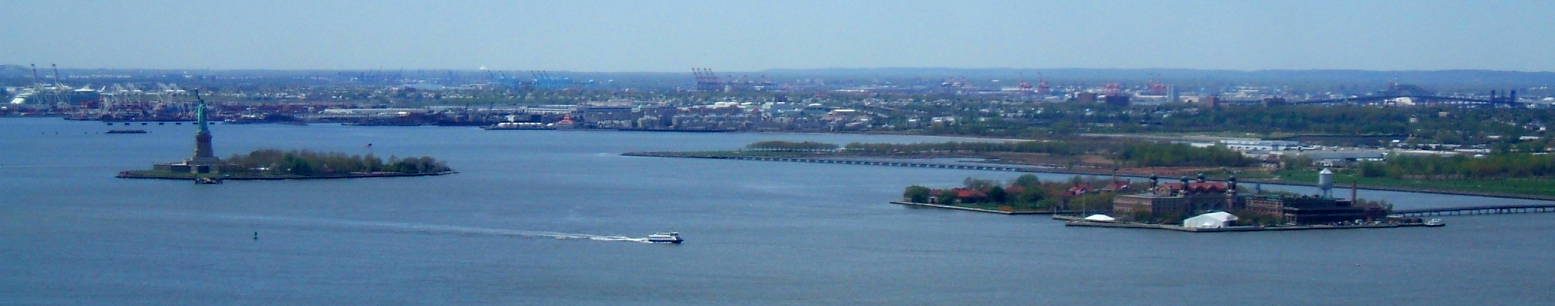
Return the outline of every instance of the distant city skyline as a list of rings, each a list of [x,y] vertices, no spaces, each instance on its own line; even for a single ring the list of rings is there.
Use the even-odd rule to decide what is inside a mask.
[[[972,3],[935,1],[779,1],[775,2],[521,1],[276,1],[145,1],[141,2],[21,1],[0,4],[0,16],[8,25],[0,39],[0,64],[57,64],[62,68],[229,69],[530,69],[611,72],[688,72],[691,67],[708,67],[720,72],[791,69],[917,67],[976,68],[1166,68],[1252,70],[1298,69],[1421,70],[1475,69],[1555,72],[1555,17],[1555,1],[1388,1],[976,1]]]

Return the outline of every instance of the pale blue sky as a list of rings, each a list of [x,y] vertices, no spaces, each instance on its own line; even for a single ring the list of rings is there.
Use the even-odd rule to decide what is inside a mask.
[[[1336,69],[1405,70],[1468,69],[1555,71],[1555,1],[752,1],[23,1],[0,1],[0,64],[54,63],[73,68],[354,69],[541,69],[583,71],[686,71],[694,65],[727,72],[779,68],[950,67],[1065,68]]]

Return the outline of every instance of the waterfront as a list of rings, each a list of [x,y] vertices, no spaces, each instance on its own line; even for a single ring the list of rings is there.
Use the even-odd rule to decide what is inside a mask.
[[[1148,303],[1384,304],[1555,303],[1555,267],[1546,254],[1554,250],[1555,215],[1535,214],[1444,218],[1451,226],[1373,231],[1310,231],[1193,235],[1172,232],[1063,227],[1044,216],[1004,216],[883,204],[899,198],[902,186],[915,184],[949,186],[968,176],[1008,180],[1020,173],[956,170],[619,156],[630,151],[730,150],[755,141],[776,139],[833,142],[944,141],[933,137],[792,134],[535,131],[485,132],[475,128],[252,125],[214,126],[216,156],[269,147],[381,155],[433,155],[463,172],[452,176],[366,180],[236,182],[213,187],[178,181],[113,179],[117,171],[189,155],[189,126],[147,126],[148,134],[106,135],[103,124],[45,118],[1,119],[0,209],[0,304],[60,302],[190,304],[234,303],[379,304],[391,303],[572,304],[918,304],[1093,304]],[[1406,208],[1531,203],[1538,201],[1361,190],[1360,197],[1386,199]],[[686,235],[686,245],[643,245],[630,238],[672,229]],[[1264,189],[1311,191],[1306,187],[1264,185]],[[1069,177],[1043,174],[1048,181]]]

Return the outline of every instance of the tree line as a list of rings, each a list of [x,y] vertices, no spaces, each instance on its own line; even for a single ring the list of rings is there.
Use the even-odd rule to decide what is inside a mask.
[[[1255,160],[1246,157],[1239,152],[1218,146],[1200,148],[1182,144],[1137,143],[1128,145],[1117,154],[1115,159],[1131,166],[1144,167],[1171,166],[1200,166],[1223,167],[1240,167],[1252,164]]]
[[[917,114],[931,114],[954,117],[955,121],[921,127],[924,133],[938,135],[964,135],[1014,137],[1044,137],[1074,135],[1080,133],[1102,133],[1217,132],[1232,129],[1242,132],[1269,135],[1310,134],[1357,135],[1410,135],[1410,141],[1418,143],[1472,144],[1477,143],[1523,143],[1519,136],[1544,134],[1536,128],[1555,119],[1555,111],[1544,109],[1527,109],[1515,111],[1493,108],[1464,108],[1441,106],[1376,107],[1370,106],[1233,105],[1210,108],[1180,103],[1122,107],[1099,104],[1012,104],[995,101],[959,101],[954,107],[925,102],[909,104],[906,108]],[[1555,143],[1555,139],[1544,137],[1529,149],[1541,150]],[[885,120],[898,124],[905,124],[910,115],[902,115]],[[1017,113],[997,118],[989,113]]]
[[[1389,157],[1386,161],[1362,163],[1359,168],[1361,175],[1367,177],[1387,177],[1407,179],[1446,179],[1469,178],[1511,178],[1550,177],[1555,176],[1555,156],[1544,154],[1508,153],[1490,155],[1482,157],[1454,156],[1449,157],[1431,156],[1410,156],[1406,155]]]
[[[307,176],[315,175],[384,172],[411,174],[438,173],[452,171],[445,163],[426,156],[400,158],[392,156],[386,160],[370,154],[365,155],[350,155],[332,152],[328,153],[305,150],[296,150],[284,151],[276,149],[259,149],[246,154],[235,154],[227,158],[226,162],[245,171],[265,172],[272,174],[283,174]]]
[[[800,152],[835,151],[840,147],[836,144],[806,141],[802,142],[782,141],[761,141],[747,145],[746,148],[750,150],[767,151]]]
[[[916,185],[905,187],[902,197],[909,202],[954,205],[979,205],[998,206],[1002,209],[1039,209],[1082,210],[1093,211],[1111,209],[1112,193],[1093,193],[1112,182],[1104,180],[1082,178],[1077,176],[1065,182],[1043,182],[1036,175],[1026,174],[1004,184],[992,180],[965,178],[961,187],[942,189],[937,189]],[[1074,192],[1076,187],[1082,187],[1084,191]]]
[[[888,143],[850,143],[843,147],[846,152],[877,154],[913,154],[936,153],[979,153],[1002,152],[1031,153],[1046,153],[1060,155],[1075,155],[1084,153],[1086,149],[1072,143],[1057,141],[1022,141],[1018,142],[952,142],[930,143],[906,143],[902,144]]]

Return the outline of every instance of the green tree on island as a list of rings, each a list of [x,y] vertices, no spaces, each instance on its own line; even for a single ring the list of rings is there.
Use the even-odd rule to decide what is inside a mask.
[[[978,190],[987,190],[998,185],[993,180],[976,179],[968,177],[969,178],[964,179],[963,184],[966,188]]]
[[[934,189],[917,185],[910,186],[903,190],[903,198],[909,202],[928,203],[931,197],[938,204],[991,208],[1006,210],[1066,210],[1103,211],[1109,210],[1115,192],[1104,192],[1096,188],[1113,182],[1094,178],[1076,177],[1071,181],[1042,183],[1035,175],[1027,174],[1013,180],[1007,185],[1002,186],[991,180],[968,178],[964,180],[961,187],[945,189]],[[1072,187],[1091,186],[1078,193],[1069,193]]]
[[[1017,186],[1027,188],[1040,187],[1041,183],[1040,179],[1036,175],[1030,174],[1023,174],[1015,179],[1011,184],[1013,186]]]
[[[448,172],[453,170],[442,162],[426,156],[401,158],[391,157],[386,161],[370,154],[364,156],[339,153],[324,153],[305,150],[282,151],[275,149],[259,149],[246,154],[235,154],[224,160],[241,172],[254,172],[272,175],[294,175],[299,176],[340,175],[356,173],[376,173],[423,174]]]
[[[989,200],[995,203],[1007,203],[1009,199],[1006,191],[1004,188],[997,186],[993,186],[987,190]]]
[[[921,203],[928,203],[931,196],[932,190],[926,187],[917,185],[907,187],[904,193],[904,198],[910,202]]]
[[[780,141],[761,141],[747,145],[747,149],[761,151],[799,152],[813,152],[834,151],[840,147],[835,144],[806,141],[802,142]]]

